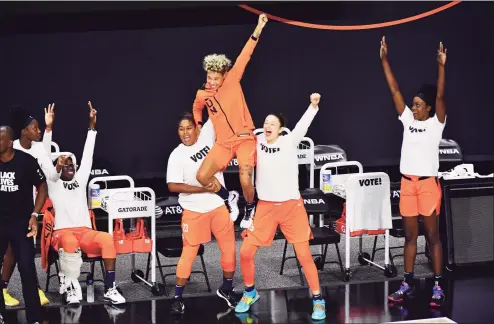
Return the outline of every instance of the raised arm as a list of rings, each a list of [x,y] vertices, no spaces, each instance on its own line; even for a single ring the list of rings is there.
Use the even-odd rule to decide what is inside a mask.
[[[321,95],[317,93],[313,93],[310,97],[311,104],[310,105],[304,114],[294,128],[290,134],[288,135],[291,139],[294,145],[298,146],[302,139],[306,134],[313,120],[319,109],[318,105],[320,101]]]
[[[203,97],[201,96],[201,92],[205,90],[198,90],[196,94],[196,96],[193,103],[193,108],[192,110],[194,119],[198,127],[202,127],[203,123],[202,118],[202,114],[203,110],[205,107],[205,101]]]
[[[241,80],[246,67],[249,61],[256,46],[263,29],[268,21],[266,14],[261,14],[258,19],[258,23],[253,33],[245,45],[235,62],[229,73],[229,74],[240,81]]]
[[[391,92],[394,104],[397,111],[400,116],[403,112],[405,108],[405,103],[402,95],[400,92],[398,84],[392,72],[390,65],[388,61],[387,54],[388,54],[387,45],[385,41],[385,37],[383,37],[381,41],[380,55],[383,68],[386,80]]]
[[[89,127],[86,140],[82,157],[79,169],[77,170],[76,177],[80,183],[87,183],[89,178],[92,166],[94,149],[97,132],[95,129],[97,112],[92,106],[91,102],[89,100],[88,104],[90,112],[89,113]]]
[[[444,48],[442,42],[440,42],[437,58],[438,62],[438,77],[437,84],[436,107],[436,115],[438,119],[441,123],[444,123],[446,118],[446,106],[444,98],[445,86],[445,68],[447,49]]]
[[[54,103],[48,105],[48,107],[44,109],[45,115],[45,131],[44,133],[42,142],[45,149],[48,154],[48,155],[51,159],[51,149],[52,137],[52,133],[54,118]]]
[[[47,152],[43,145],[42,149],[40,146],[39,148],[41,152],[40,153],[37,160],[40,167],[46,176],[48,181],[55,182],[57,182],[60,178],[60,174],[55,167],[51,159],[51,153]]]

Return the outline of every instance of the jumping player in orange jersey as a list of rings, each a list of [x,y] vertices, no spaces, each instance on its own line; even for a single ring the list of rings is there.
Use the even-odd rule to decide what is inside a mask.
[[[229,208],[228,202],[229,192],[214,176],[217,172],[224,170],[232,159],[236,156],[240,171],[240,181],[246,202],[244,217],[241,223],[241,228],[248,228],[251,224],[255,209],[254,196],[254,188],[252,179],[256,158],[256,139],[253,133],[255,128],[245,100],[242,88],[240,83],[245,69],[257,44],[260,35],[268,20],[266,14],[260,14],[257,26],[232,67],[231,62],[225,55],[212,54],[205,57],[203,63],[204,69],[207,73],[207,83],[197,92],[193,107],[193,114],[198,126],[202,127],[202,112],[205,107],[213,124],[216,135],[216,140],[215,144],[205,159],[197,173],[197,181],[206,188],[210,188],[223,199]],[[230,211],[232,218],[237,218],[232,214],[239,212],[232,209]]]

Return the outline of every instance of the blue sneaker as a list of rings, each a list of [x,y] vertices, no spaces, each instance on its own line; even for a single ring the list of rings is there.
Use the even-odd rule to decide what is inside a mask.
[[[243,313],[249,311],[251,305],[258,301],[260,297],[255,288],[254,290],[250,292],[244,291],[241,299],[238,303],[235,308],[235,312],[239,313]]]
[[[433,288],[433,295],[430,302],[430,306],[433,307],[441,307],[444,305],[445,297],[444,293],[440,286],[435,285]]]
[[[406,282],[402,282],[400,289],[388,296],[388,301],[392,302],[399,303],[403,302],[405,298],[412,297],[413,297],[414,291],[415,291],[415,287],[409,286]]]
[[[322,320],[326,318],[325,307],[325,300],[323,299],[319,299],[317,300],[313,300],[313,308],[312,319],[315,320]]]

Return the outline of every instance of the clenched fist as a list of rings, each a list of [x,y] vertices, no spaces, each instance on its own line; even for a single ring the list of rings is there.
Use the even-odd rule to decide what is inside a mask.
[[[261,14],[259,17],[258,21],[258,25],[259,27],[264,28],[264,27],[268,21],[267,15],[265,14]]]
[[[317,108],[321,98],[321,95],[317,93],[312,93],[310,97],[311,105],[315,108]]]

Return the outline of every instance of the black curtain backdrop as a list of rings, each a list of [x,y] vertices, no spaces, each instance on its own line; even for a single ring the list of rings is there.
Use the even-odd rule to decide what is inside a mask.
[[[247,101],[257,127],[261,127],[265,116],[272,111],[282,111],[288,118],[288,125],[291,129],[308,106],[311,92],[322,93],[321,109],[307,134],[317,144],[336,144],[345,149],[350,160],[357,160],[368,166],[398,164],[402,137],[402,127],[397,117],[383,74],[379,57],[380,39],[385,34],[388,43],[390,63],[408,105],[421,83],[435,83],[437,72],[436,51],[440,40],[448,49],[446,96],[448,111],[448,120],[443,137],[457,140],[468,160],[492,158],[494,151],[492,143],[493,110],[491,96],[493,89],[493,27],[494,13],[492,4],[464,2],[436,15],[410,23],[376,30],[348,31],[331,31],[302,28],[271,21],[265,29],[242,81]],[[117,172],[137,177],[164,176],[169,153],[179,144],[176,127],[179,114],[190,111],[196,90],[206,80],[201,58],[210,53],[224,53],[234,60],[255,27],[257,16],[238,8],[229,8],[250,19],[252,23],[243,25],[215,25],[145,29],[89,31],[60,31],[47,33],[4,33],[0,35],[0,92],[3,110],[14,104],[23,104],[42,122],[44,106],[56,102],[56,117],[53,140],[65,151],[74,152],[80,161],[88,123],[88,99],[98,110],[96,156],[112,162]],[[218,18],[221,22],[221,12],[217,9]]]

